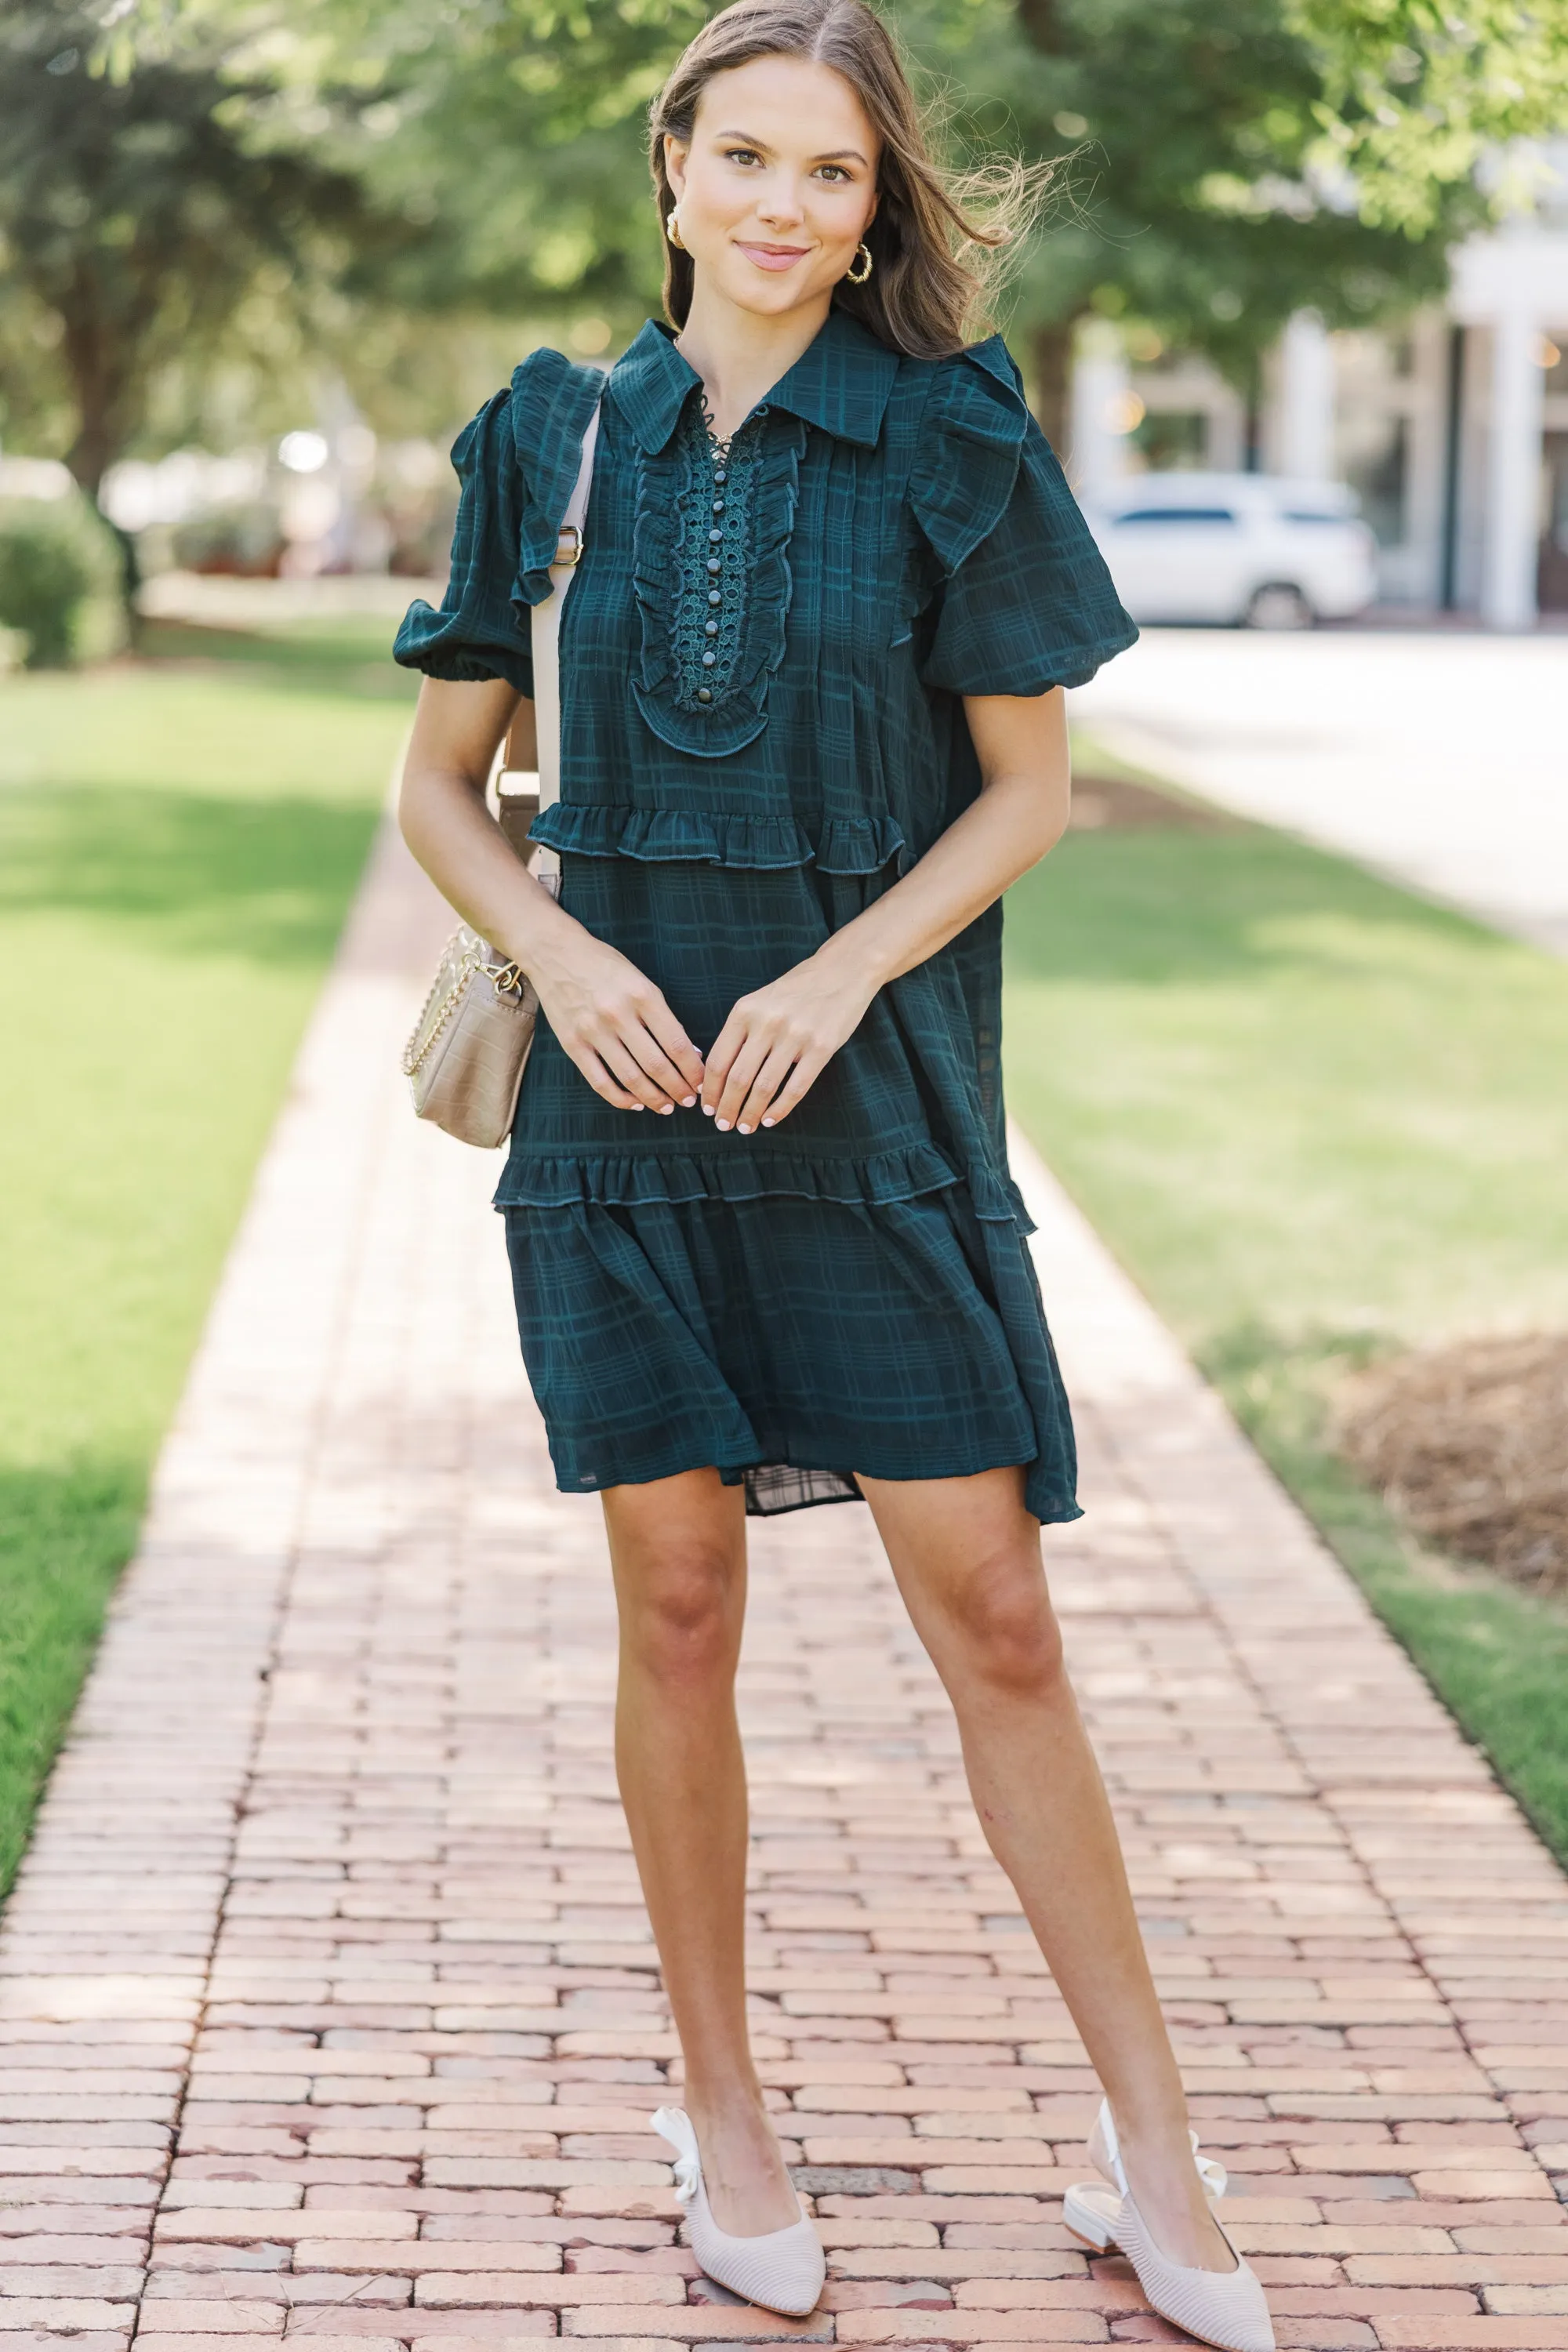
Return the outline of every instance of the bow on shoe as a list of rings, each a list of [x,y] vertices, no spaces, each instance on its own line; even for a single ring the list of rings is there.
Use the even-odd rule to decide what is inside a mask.
[[[653,2128],[678,2151],[673,2160],[676,2197],[684,2207],[689,2207],[697,2196],[700,2184],[700,2160],[695,2132],[684,2110],[660,2107],[651,2119]]]

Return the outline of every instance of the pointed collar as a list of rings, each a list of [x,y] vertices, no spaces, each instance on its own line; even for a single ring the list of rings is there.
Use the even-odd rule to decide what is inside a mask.
[[[842,439],[874,446],[900,361],[847,313],[834,310],[808,348],[768,394],[766,405],[784,410]],[[687,398],[701,380],[676,348],[671,330],[650,320],[610,373],[609,389],[644,450],[651,454],[664,447],[674,430]]]

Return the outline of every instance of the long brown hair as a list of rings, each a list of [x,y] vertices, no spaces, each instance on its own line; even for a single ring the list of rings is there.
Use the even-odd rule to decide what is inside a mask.
[[[937,357],[959,350],[977,326],[1005,247],[1013,245],[1036,215],[1048,172],[1007,162],[966,173],[948,173],[934,160],[922,111],[889,29],[863,0],[737,0],[707,23],[682,54],[650,110],[650,158],[665,258],[664,308],[672,325],[683,327],[692,300],[693,266],[690,255],[668,244],[663,226],[675,201],[665,165],[664,139],[689,141],[702,92],[713,76],[765,56],[800,57],[829,66],[854,89],[880,140],[878,210],[866,234],[874,268],[866,285],[839,284],[834,299],[889,348],[910,356]]]

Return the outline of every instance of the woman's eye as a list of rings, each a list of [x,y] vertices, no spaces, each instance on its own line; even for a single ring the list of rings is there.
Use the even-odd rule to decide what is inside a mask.
[[[735,148],[726,151],[726,160],[745,163],[752,163],[759,160],[754,151],[743,148]]]
[[[834,164],[819,167],[822,175],[836,182],[847,182],[850,176],[845,167]]]

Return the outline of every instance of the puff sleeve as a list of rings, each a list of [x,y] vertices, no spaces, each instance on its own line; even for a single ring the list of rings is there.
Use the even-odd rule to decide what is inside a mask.
[[[998,337],[943,362],[933,384],[910,492],[914,516],[942,575],[930,611],[921,677],[927,688],[964,695],[1028,696],[1085,682],[1105,660],[1134,643],[1138,631],[1118,600],[1109,572],[1054,454],[1025,404],[1017,368]]]
[[[522,520],[523,492],[513,425],[514,383],[492,397],[458,436],[450,454],[462,488],[452,547],[448,583],[438,610],[421,599],[411,604],[395,640],[394,657],[399,664],[441,679],[465,682],[500,678],[531,699],[533,677],[527,618],[514,605]]]

